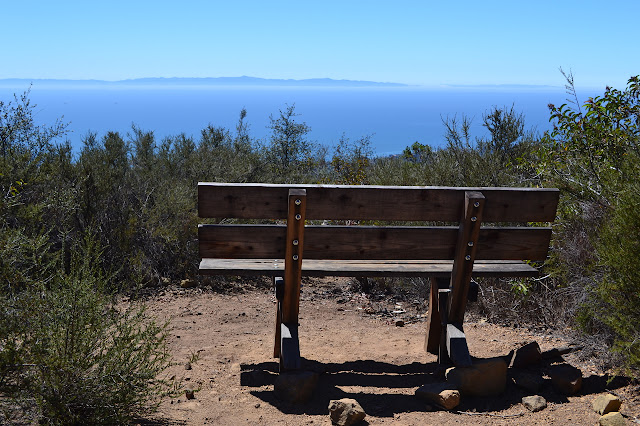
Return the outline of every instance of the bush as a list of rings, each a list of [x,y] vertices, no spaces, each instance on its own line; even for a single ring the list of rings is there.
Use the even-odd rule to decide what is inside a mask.
[[[597,307],[597,317],[616,333],[613,348],[620,353],[626,361],[631,373],[640,378],[640,241],[637,234],[640,229],[640,169],[638,165],[639,157],[631,154],[625,167],[629,174],[637,178],[629,182],[625,189],[619,193],[615,207],[602,233],[597,249],[600,263],[605,269],[604,278],[592,289],[597,300],[588,307],[591,312]]]
[[[101,272],[100,253],[89,239],[81,250],[76,250],[72,257],[70,275],[59,270],[48,280],[32,281],[26,290],[2,294],[0,318],[0,391],[14,397],[19,401],[35,401],[44,422],[51,424],[124,424],[136,417],[153,411],[160,397],[168,388],[168,384],[156,378],[169,364],[169,356],[166,350],[166,336],[165,325],[159,325],[147,317],[144,308],[118,308],[104,291],[106,279]]]
[[[582,289],[575,302],[579,307],[577,319],[585,333],[598,336],[622,354],[621,366],[636,376],[640,367],[640,327],[640,298],[638,229],[640,229],[639,196],[640,160],[640,81],[638,77],[631,77],[625,90],[607,88],[603,96],[590,99],[580,108],[573,84],[573,78],[569,73],[567,87],[570,94],[574,96],[573,105],[550,106],[555,129],[544,137],[538,164],[539,170],[549,183],[562,189],[559,211],[560,218],[555,236],[552,266],[556,275],[568,287]]]

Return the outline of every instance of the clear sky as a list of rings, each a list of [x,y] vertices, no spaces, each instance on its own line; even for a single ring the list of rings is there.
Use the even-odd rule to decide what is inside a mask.
[[[213,77],[245,75],[268,78],[324,78],[382,81],[424,85],[459,84],[537,84],[562,85],[564,81],[558,69],[572,70],[579,87],[623,86],[631,75],[640,74],[640,1],[601,0],[417,1],[396,0],[342,1],[215,0],[201,1],[84,0],[80,1],[22,0],[0,0],[0,41],[0,78],[38,78],[115,80],[144,77]]]

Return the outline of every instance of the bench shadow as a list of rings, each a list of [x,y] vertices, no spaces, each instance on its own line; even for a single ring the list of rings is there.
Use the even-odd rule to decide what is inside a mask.
[[[278,399],[273,390],[263,388],[273,385],[278,375],[278,362],[272,362],[241,365],[240,384],[254,389],[250,393],[265,402],[287,414],[327,415],[330,400],[345,398],[355,398],[369,415],[380,417],[392,417],[398,413],[438,411],[438,408],[414,396],[415,389],[425,384],[444,381],[444,369],[437,363],[415,363],[401,365],[369,360],[352,361],[341,363],[323,363],[302,358],[302,370],[319,373],[318,383],[311,400],[304,404],[295,404]],[[509,381],[506,390],[502,395],[489,397],[463,397],[461,403],[455,410],[465,412],[499,412],[521,403],[522,397],[530,395]],[[605,376],[589,376],[584,379],[580,395],[594,394],[628,385],[628,379],[621,378],[611,381]],[[548,379],[538,393],[549,402],[560,404],[569,402],[567,397],[555,391]]]

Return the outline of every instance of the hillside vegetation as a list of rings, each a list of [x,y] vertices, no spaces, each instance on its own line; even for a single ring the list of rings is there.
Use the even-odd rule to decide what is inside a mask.
[[[638,378],[640,363],[640,110],[640,82],[633,76],[625,89],[608,89],[600,96],[579,104],[570,74],[567,86],[571,102],[561,106],[549,105],[553,131],[540,135],[525,127],[525,118],[512,108],[491,108],[482,119],[489,136],[473,140],[469,134],[470,122],[466,117],[445,119],[446,146],[439,149],[417,142],[406,148],[401,156],[374,157],[368,136],[353,141],[343,137],[335,147],[323,147],[310,140],[310,129],[296,113],[294,106],[286,106],[271,118],[269,140],[254,140],[242,109],[235,129],[207,126],[197,138],[182,134],[156,141],[153,132],[133,127],[129,134],[87,135],[79,152],[74,154],[65,137],[67,127],[62,121],[44,127],[35,123],[28,92],[0,105],[0,393],[37,407],[53,423],[118,423],[149,412],[162,394],[171,390],[171,383],[156,380],[169,362],[164,345],[164,325],[155,323],[143,310],[116,309],[114,297],[188,278],[216,287],[215,282],[198,277],[196,190],[197,181],[476,186],[537,186],[561,188],[561,199],[549,261],[543,267],[543,278],[535,280],[487,281],[483,286],[497,289],[480,304],[493,320],[523,319],[547,326],[576,326],[590,339],[614,349],[626,373]]]

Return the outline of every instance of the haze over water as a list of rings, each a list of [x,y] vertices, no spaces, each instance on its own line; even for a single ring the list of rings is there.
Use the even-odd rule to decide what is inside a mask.
[[[562,87],[466,86],[428,88],[419,86],[389,87],[230,86],[133,85],[129,84],[91,85],[50,85],[34,82],[29,98],[39,106],[35,109],[38,123],[49,124],[61,116],[70,124],[68,137],[76,153],[82,147],[82,138],[92,131],[102,137],[108,131],[117,131],[124,135],[131,131],[132,123],[143,130],[153,131],[158,143],[165,137],[184,133],[198,141],[202,129],[209,125],[234,129],[241,109],[246,108],[251,137],[267,141],[269,134],[269,115],[277,116],[279,111],[294,103],[298,121],[305,121],[311,128],[308,139],[326,146],[334,146],[343,134],[351,140],[370,135],[373,151],[381,155],[398,153],[416,141],[438,147],[445,145],[443,118],[466,115],[473,118],[472,133],[476,137],[488,136],[482,125],[482,115],[494,106],[511,108],[524,114],[526,129],[534,127],[541,133],[551,127],[547,105],[565,103],[567,97]],[[6,101],[29,87],[28,83],[0,86],[0,99]],[[590,93],[580,91],[581,102],[587,99]]]

